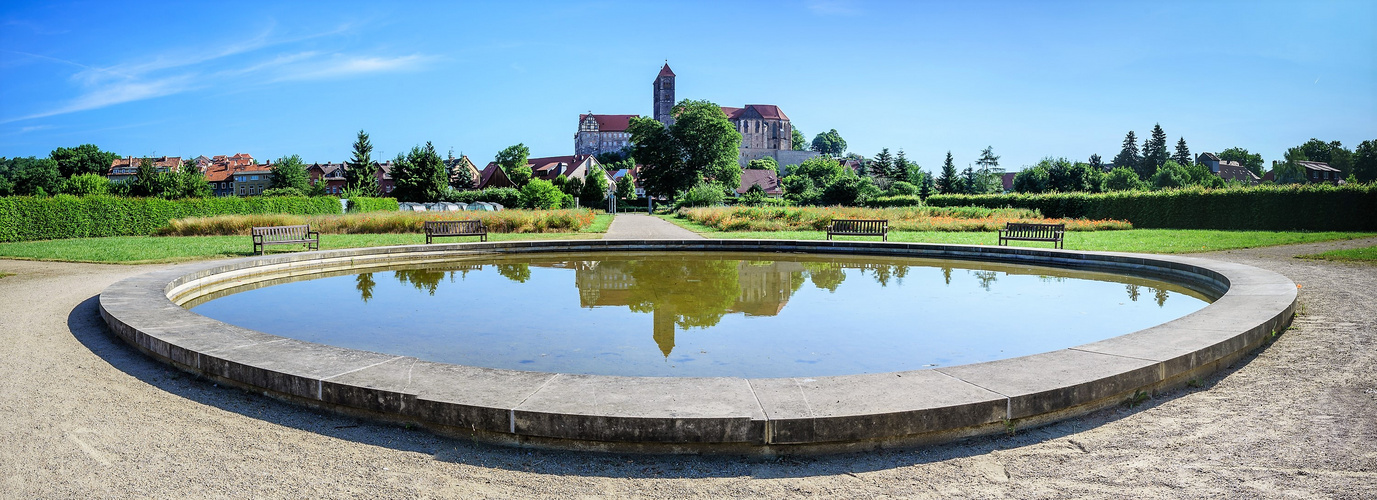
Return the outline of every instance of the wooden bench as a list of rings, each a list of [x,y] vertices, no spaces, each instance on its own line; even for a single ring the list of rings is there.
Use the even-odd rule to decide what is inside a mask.
[[[480,236],[480,241],[486,241],[487,230],[482,220],[459,220],[457,221],[424,221],[424,228],[426,239],[426,244],[431,244],[434,237]]]
[[[881,236],[883,241],[887,241],[887,220],[838,219],[833,219],[827,227],[827,239],[831,240],[833,235],[866,236]]]
[[[1065,224],[1014,223],[1006,223],[1006,228],[999,230],[998,246],[1006,246],[1006,242],[1012,240],[1054,242],[1054,248],[1064,248],[1063,236],[1065,231]]]
[[[266,245],[285,244],[305,244],[308,250],[319,250],[319,232],[311,231],[309,225],[296,225],[293,226],[252,227],[251,232],[255,253],[264,254]]]

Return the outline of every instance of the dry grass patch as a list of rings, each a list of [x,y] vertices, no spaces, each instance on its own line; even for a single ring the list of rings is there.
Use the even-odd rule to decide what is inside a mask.
[[[179,219],[173,220],[154,234],[161,236],[190,236],[249,235],[251,227],[294,225],[307,224],[323,234],[366,234],[421,233],[424,221],[445,220],[482,220],[491,233],[552,233],[577,232],[594,223],[595,213],[588,209],[570,209],[566,210],[523,210],[440,212],[375,212],[339,215],[301,215],[279,214],[237,215]]]
[[[678,211],[676,216],[721,231],[823,231],[833,219],[887,219],[892,231],[947,231],[952,232],[991,231],[1002,228],[1009,222],[1044,223],[1065,223],[1068,231],[1088,231],[1133,229],[1127,221],[1042,218],[1036,210],[1012,208],[993,209],[977,207],[904,207],[882,208],[838,207],[707,207],[703,208],[685,208]]]

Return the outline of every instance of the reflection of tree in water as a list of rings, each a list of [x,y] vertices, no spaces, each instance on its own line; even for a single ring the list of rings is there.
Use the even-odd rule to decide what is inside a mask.
[[[529,265],[525,263],[519,263],[517,264],[500,264],[496,265],[498,274],[511,280],[519,283],[523,283],[530,279],[531,275]]]
[[[979,286],[989,292],[991,284],[997,281],[997,271],[980,270],[976,270],[971,272],[979,282]]]
[[[366,303],[372,298],[372,290],[376,284],[373,278],[373,273],[362,273],[356,276],[356,290],[359,291],[362,301]]]
[[[1135,284],[1127,284],[1126,287],[1128,296],[1131,301],[1135,302],[1138,300],[1140,293],[1139,286]]]
[[[1155,301],[1159,307],[1163,307],[1166,300],[1167,300],[1169,293],[1166,289],[1154,288],[1150,288],[1150,290],[1153,290],[1154,294]]]
[[[808,278],[813,284],[817,288],[835,292],[840,284],[844,281],[846,277],[845,273],[840,264],[821,262],[805,262],[801,264],[807,270]]]
[[[888,285],[891,278],[902,279],[908,273],[908,266],[900,265],[893,266],[887,265],[869,265],[862,268],[868,269],[875,281],[883,287]]]
[[[409,270],[398,270],[394,271],[394,275],[399,282],[403,284],[410,284],[418,290],[424,291],[433,296],[438,288],[438,283],[447,275],[446,271],[419,269],[411,269]]]
[[[952,267],[943,267],[941,268],[944,279],[946,285],[950,285],[951,281]]]

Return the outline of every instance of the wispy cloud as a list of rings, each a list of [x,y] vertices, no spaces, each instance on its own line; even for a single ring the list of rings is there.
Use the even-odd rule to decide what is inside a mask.
[[[436,57],[417,54],[395,57],[364,57],[346,56],[337,54],[325,60],[309,62],[297,65],[274,81],[312,80],[343,77],[373,73],[407,71],[421,69],[425,63],[438,59]]]
[[[109,66],[93,66],[37,54],[17,53],[23,55],[78,67],[70,79],[83,89],[82,93],[63,104],[25,116],[0,120],[7,123],[96,109],[119,104],[162,97],[214,86],[270,83],[347,77],[375,73],[418,70],[437,57],[420,54],[400,56],[347,54],[340,52],[312,50],[272,54],[258,54],[270,48],[348,32],[350,25],[343,25],[332,30],[291,38],[274,38],[271,27],[249,38],[218,46],[175,50]]]
[[[805,5],[807,9],[815,14],[821,15],[834,16],[838,15],[847,16],[857,15],[861,13],[858,2],[854,0],[806,0]]]

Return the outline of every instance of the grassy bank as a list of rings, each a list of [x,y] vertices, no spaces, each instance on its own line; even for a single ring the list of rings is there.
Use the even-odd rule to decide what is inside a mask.
[[[252,243],[248,236],[198,236],[176,237],[125,236],[121,237],[93,238],[0,243],[0,258],[53,261],[137,264],[142,263],[163,263],[247,256],[252,255]],[[321,250],[348,248],[398,245],[424,244],[424,234],[343,234],[321,236]],[[597,239],[601,235],[593,233],[524,233],[520,234],[490,233],[488,241],[579,239]],[[300,246],[280,245],[268,248],[268,253],[299,251]],[[457,242],[478,241],[476,237],[444,238],[437,242]]]
[[[1201,252],[1371,237],[1375,233],[1333,232],[1296,232],[1134,229],[1110,231],[1068,232],[1065,236],[1065,249],[1072,250],[1106,251],[1173,254]],[[825,231],[719,231],[708,226],[672,216],[660,216],[664,219],[709,238],[774,239],[818,240],[827,238]],[[997,241],[997,233],[992,231],[955,232],[943,231],[892,231],[888,235],[888,241],[957,244],[994,245]],[[1051,243],[1023,242],[1010,242],[1010,245],[1051,248]],[[879,240],[875,237],[834,237],[841,240]]]
[[[1377,246],[1370,246],[1368,247],[1336,250],[1320,253],[1300,256],[1301,258],[1323,260],[1358,262],[1377,263]]]

